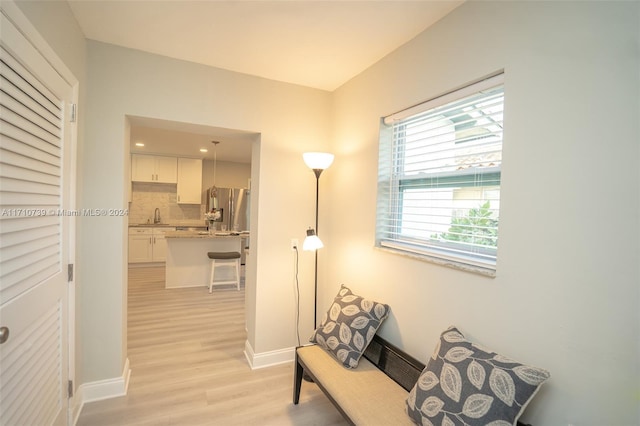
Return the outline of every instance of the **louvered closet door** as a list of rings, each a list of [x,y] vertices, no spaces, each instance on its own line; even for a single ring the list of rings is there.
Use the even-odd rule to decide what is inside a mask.
[[[69,218],[58,214],[68,209],[70,160],[68,147],[71,129],[65,116],[74,92],[69,85],[14,26],[3,10],[1,18],[0,71],[0,201],[2,212],[0,219],[0,325],[9,331],[9,338],[0,345],[0,425],[37,425],[66,424],[68,416],[67,382],[68,378],[68,294],[67,271],[69,243]]]

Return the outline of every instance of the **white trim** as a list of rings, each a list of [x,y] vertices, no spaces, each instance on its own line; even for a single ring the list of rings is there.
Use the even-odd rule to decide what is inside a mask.
[[[79,396],[82,401],[81,406],[85,403],[103,400],[126,395],[127,393],[130,376],[131,372],[129,364],[129,360],[127,357],[123,371],[122,376],[111,379],[107,379],[83,384],[78,389]]]
[[[394,121],[398,121],[431,109],[482,91],[486,90],[504,83],[504,69],[495,73],[440,95],[387,116],[383,117],[384,124],[391,125]]]
[[[421,255],[407,251],[399,250],[382,246],[374,246],[374,249],[389,253],[414,259],[428,262],[456,269],[467,272],[481,275],[492,278],[496,278],[496,269],[492,270],[451,260],[425,255]]]
[[[253,362],[254,352],[252,347],[249,341],[247,339],[245,342],[245,346],[244,355],[248,362],[250,367],[253,369]]]
[[[477,258],[461,250],[457,251],[453,250],[449,250],[437,246],[425,245],[421,246],[390,239],[390,240],[380,240],[380,247],[395,251],[412,253],[420,257],[429,257],[442,260],[445,264],[454,263],[464,265],[475,270],[483,270],[490,274],[495,274],[496,268],[496,260],[489,261],[478,256]]]
[[[294,361],[295,351],[294,347],[278,350],[260,353],[256,354],[248,340],[245,343],[245,349],[244,353],[249,365],[252,370],[269,367],[292,362]]]
[[[74,397],[70,400],[71,402],[69,409],[69,419],[68,424],[74,426],[72,425],[76,425],[82,410],[84,403],[82,399],[82,385],[75,391]]]

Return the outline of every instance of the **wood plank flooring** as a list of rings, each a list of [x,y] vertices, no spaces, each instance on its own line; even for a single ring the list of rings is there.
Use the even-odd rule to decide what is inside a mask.
[[[254,370],[250,369],[243,353],[246,336],[244,317],[244,286],[240,291],[218,287],[210,295],[207,288],[164,289],[164,267],[134,268],[129,270],[128,311],[128,355],[132,372],[127,396],[85,404],[78,420],[78,426],[123,425],[347,425],[344,420],[314,383],[304,383],[299,405],[292,405],[293,364],[288,364]]]

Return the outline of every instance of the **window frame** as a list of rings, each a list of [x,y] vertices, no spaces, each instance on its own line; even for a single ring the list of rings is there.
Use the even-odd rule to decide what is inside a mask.
[[[380,129],[375,246],[378,248],[486,275],[495,276],[497,264],[497,231],[499,227],[499,216],[490,219],[494,221],[496,235],[487,237],[496,240],[495,248],[487,245],[476,245],[464,242],[448,241],[438,238],[436,243],[431,237],[421,237],[402,235],[403,208],[408,189],[455,188],[477,188],[483,191],[500,191],[502,178],[501,168],[503,145],[502,130],[500,130],[500,159],[498,165],[464,169],[460,171],[425,173],[421,175],[407,174],[402,170],[406,155],[401,151],[407,149],[408,142],[404,142],[396,149],[396,141],[403,138],[399,135],[407,128],[397,128],[423,114],[428,115],[431,111],[452,105],[468,97],[501,87],[502,91],[501,108],[501,117],[504,112],[504,72],[500,71],[491,75],[432,99],[381,119]],[[450,222],[450,230],[453,226],[454,212],[454,201],[450,203],[451,215],[445,216]],[[428,136],[425,140],[435,140],[436,136]],[[453,148],[452,152],[457,153],[463,148]],[[454,145],[458,143],[457,137],[450,141]],[[400,151],[400,155],[394,156],[394,150]],[[503,128],[502,117],[498,125]],[[428,201],[426,195],[421,201]],[[483,229],[495,229],[491,226]],[[394,136],[394,122],[396,127]]]

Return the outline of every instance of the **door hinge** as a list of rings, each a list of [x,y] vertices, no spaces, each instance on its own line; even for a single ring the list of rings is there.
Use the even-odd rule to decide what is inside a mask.
[[[68,383],[68,398],[74,397],[73,396],[73,380],[69,380]]]
[[[75,123],[77,119],[77,103],[76,105],[75,103],[70,105],[70,121],[71,123]]]
[[[74,278],[74,264],[68,264],[68,282],[72,282]]]

